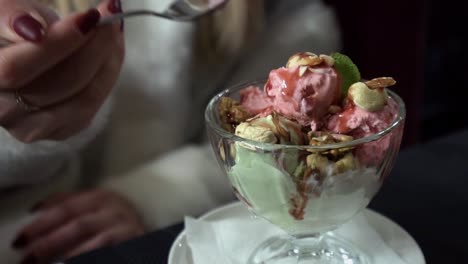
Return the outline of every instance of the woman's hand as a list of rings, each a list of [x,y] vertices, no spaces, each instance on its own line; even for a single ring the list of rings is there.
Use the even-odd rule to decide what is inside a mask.
[[[23,263],[50,263],[61,260],[101,247],[124,241],[144,233],[144,227],[136,211],[128,201],[114,192],[103,190],[94,190],[89,192],[66,194],[59,194],[46,199],[37,209],[40,213],[37,219],[22,229],[12,245],[17,248],[22,249],[25,255]]]
[[[51,10],[35,1],[25,0],[0,0],[0,5],[2,8],[0,11],[0,36],[3,38],[12,42],[18,42],[24,40],[34,42],[41,42],[46,33],[47,27],[58,20],[58,15]]]
[[[21,1],[0,0],[0,6],[15,3],[22,5],[4,8],[0,10],[1,36],[17,42],[12,45],[0,49],[0,125],[21,141],[30,142],[44,139],[63,140],[86,128],[90,123],[110,92],[118,77],[124,57],[124,42],[120,24],[95,27],[100,17],[121,11],[119,0],[106,1],[97,8],[82,14],[74,14],[54,22],[53,16],[47,14],[44,7],[39,7],[32,1],[25,0]],[[15,27],[19,13],[21,18],[27,16],[27,22]],[[39,37],[36,30],[40,26],[43,36]],[[18,33],[18,28],[22,28],[23,33]]]

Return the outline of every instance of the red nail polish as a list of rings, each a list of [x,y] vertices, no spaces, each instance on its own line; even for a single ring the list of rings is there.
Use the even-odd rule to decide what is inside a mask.
[[[109,2],[108,9],[111,13],[117,14],[115,13],[120,13],[122,12],[122,8],[121,1],[119,0],[112,0]]]
[[[89,32],[94,28],[95,28],[100,19],[101,15],[97,9],[90,9],[90,10],[85,13],[85,14],[78,18],[77,23],[77,25],[80,30],[83,34],[87,34]]]
[[[122,8],[121,1],[119,0],[112,0],[109,2],[108,9],[112,14],[122,13]],[[120,31],[123,32],[124,30],[124,20],[122,19],[120,23]]]
[[[26,14],[20,16],[13,20],[12,27],[17,34],[26,40],[34,42],[39,42],[43,39],[44,33],[44,29],[41,23],[34,18],[30,15]]]
[[[13,248],[17,249],[24,248],[28,243],[26,236],[22,235],[20,235],[13,241],[12,246]]]

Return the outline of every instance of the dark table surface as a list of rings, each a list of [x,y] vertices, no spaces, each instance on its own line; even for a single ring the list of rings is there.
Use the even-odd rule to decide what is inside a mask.
[[[406,229],[416,240],[422,249],[428,264],[435,263],[468,263],[468,218],[466,210],[468,210],[468,129],[425,144],[402,150],[391,176],[386,181],[382,189],[372,202],[369,207],[385,215]],[[91,264],[95,263],[104,264],[166,264],[169,250],[176,237],[183,229],[183,225],[179,224],[112,247],[105,248],[77,257],[66,262],[68,264]]]

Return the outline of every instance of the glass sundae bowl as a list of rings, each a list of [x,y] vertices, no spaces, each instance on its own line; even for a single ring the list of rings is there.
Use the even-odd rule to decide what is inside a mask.
[[[369,204],[391,170],[398,153],[403,131],[405,116],[405,107],[400,97],[387,89],[388,94],[398,105],[398,114],[395,120],[385,129],[375,134],[356,139],[344,135],[320,132],[307,134],[308,144],[297,145],[264,143],[243,138],[228,130],[223,124],[219,109],[224,98],[240,99],[239,91],[250,86],[262,87],[266,82],[260,81],[241,85],[225,90],[213,98],[208,105],[205,114],[208,135],[219,164],[227,176],[237,197],[254,215],[262,218],[285,231],[285,235],[270,238],[253,250],[249,264],[260,263],[369,263],[366,253],[345,240],[335,235],[333,231],[351,219]],[[293,137],[293,133],[280,124],[286,136]],[[272,115],[272,123],[281,123],[281,118]]]

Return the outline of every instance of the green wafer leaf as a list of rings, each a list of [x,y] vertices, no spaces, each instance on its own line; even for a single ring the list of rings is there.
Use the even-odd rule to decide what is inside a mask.
[[[343,95],[346,95],[350,86],[355,83],[361,81],[361,76],[358,68],[352,61],[349,57],[343,54],[339,53],[334,53],[330,56],[334,58],[335,62],[334,66],[341,76],[342,82],[342,91]]]

